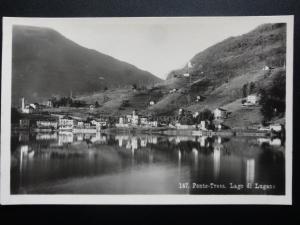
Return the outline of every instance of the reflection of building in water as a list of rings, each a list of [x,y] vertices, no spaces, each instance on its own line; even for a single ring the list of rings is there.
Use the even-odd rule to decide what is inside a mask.
[[[217,179],[218,179],[220,172],[220,163],[221,153],[221,149],[219,145],[217,147],[217,144],[214,148],[213,154],[214,170],[214,178]]]
[[[266,144],[268,144],[272,146],[281,146],[282,144],[281,139],[279,138],[273,138],[275,139],[267,138],[258,138],[257,141],[259,145],[261,145],[265,143]]]
[[[176,136],[175,141],[176,144],[179,144],[180,142],[187,141],[195,141],[196,139],[196,137],[190,136]]]
[[[26,168],[27,163],[28,159],[29,161],[33,159],[35,153],[32,149],[32,151],[29,150],[29,146],[27,145],[21,145],[20,148],[20,171],[22,171],[24,165]]]
[[[140,142],[141,140],[141,147],[146,147],[147,145],[147,139],[143,138],[141,138]]]
[[[131,149],[131,142],[128,140],[126,144],[126,149]]]
[[[28,153],[28,145],[21,145],[20,148],[20,171],[22,171],[23,167],[23,156],[26,156]],[[26,164],[26,161],[25,162]]]
[[[153,144],[157,144],[158,142],[158,137],[156,136],[142,136],[144,137],[136,136],[120,135],[116,135],[115,138],[118,142],[119,147],[122,147],[125,141],[125,143],[126,149],[130,149],[135,150],[141,147],[147,147],[147,145],[148,143]]]
[[[198,142],[199,142],[201,147],[205,147],[205,143],[206,143],[207,136],[202,136],[198,138]]]
[[[28,142],[29,140],[29,133],[28,132],[26,133],[21,133],[23,132],[19,133],[19,142]]]
[[[138,141],[137,137],[132,137],[131,140],[131,146],[133,151],[137,149],[138,149]]]
[[[82,133],[78,133],[76,136],[77,141],[81,141],[80,142],[84,140],[84,134]]]
[[[96,135],[91,138],[91,142],[94,143],[95,143],[95,142],[104,144],[107,143],[107,137],[99,132],[97,132]]]
[[[116,135],[115,138],[115,140],[117,140],[120,148],[121,147],[123,146],[123,141],[127,141],[128,144],[128,142],[129,136],[127,135]]]
[[[58,139],[58,145],[61,146],[64,144],[68,144],[73,142],[74,140],[74,136],[72,132],[59,132]]]
[[[255,159],[247,159],[246,162],[246,183],[254,183],[255,177]]]
[[[57,133],[37,133],[36,138],[36,140],[56,140],[58,137]]]
[[[157,144],[158,143],[158,139],[157,136],[151,136],[147,137],[148,142],[151,144]]]
[[[193,148],[192,151],[194,159],[195,167],[199,166],[198,165],[198,150],[195,148]]]
[[[182,154],[180,150],[178,150],[178,166],[180,169],[181,165]]]

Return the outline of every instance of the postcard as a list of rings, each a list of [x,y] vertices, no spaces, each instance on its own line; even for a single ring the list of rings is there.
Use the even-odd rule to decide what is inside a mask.
[[[1,121],[1,204],[204,204],[292,204],[292,162],[293,57],[294,16],[253,16],[249,17],[189,17],[47,18],[3,18]]]

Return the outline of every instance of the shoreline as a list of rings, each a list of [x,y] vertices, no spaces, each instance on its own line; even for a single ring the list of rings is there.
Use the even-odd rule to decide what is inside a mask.
[[[86,133],[87,129],[78,130],[68,130],[63,132],[68,132],[76,134],[77,133],[85,133],[89,134],[93,133],[114,134],[121,133],[144,134],[153,134],[170,136],[174,136],[178,135],[183,136],[216,136],[229,137],[233,136],[240,137],[265,137],[272,136],[272,132],[268,131],[259,131],[248,129],[232,129],[217,131],[208,130],[186,129],[178,129],[166,127],[155,127],[151,128],[141,127],[130,127],[126,128],[108,128],[99,130],[89,129]],[[57,129],[26,129],[13,127],[11,132],[26,132],[43,133],[47,133],[60,132],[63,130]]]

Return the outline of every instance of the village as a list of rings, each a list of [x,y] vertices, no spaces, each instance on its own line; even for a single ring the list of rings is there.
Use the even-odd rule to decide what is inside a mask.
[[[212,111],[205,109],[200,112],[196,112],[192,113],[182,108],[179,109],[175,116],[147,116],[140,114],[137,110],[133,110],[131,114],[128,114],[117,117],[107,116],[96,116],[84,118],[76,116],[52,113],[47,116],[42,116],[47,108],[52,108],[53,104],[50,99],[44,104],[33,103],[25,104],[25,99],[21,98],[21,106],[19,110],[22,116],[18,125],[13,128],[24,130],[28,129],[35,132],[42,132],[65,131],[76,133],[91,133],[115,131],[129,131],[131,130],[147,132],[160,132],[166,134],[184,134],[196,136],[213,135],[231,135],[242,134],[233,131],[234,129],[223,123],[231,114],[231,112],[221,107],[216,108]],[[249,129],[252,131],[242,132],[252,136],[265,136],[270,134],[281,135],[284,129],[283,125],[279,124],[271,124],[267,125],[260,125]],[[252,94],[246,97],[241,103],[242,107],[257,107],[259,96]],[[149,104],[155,104],[153,101]]]

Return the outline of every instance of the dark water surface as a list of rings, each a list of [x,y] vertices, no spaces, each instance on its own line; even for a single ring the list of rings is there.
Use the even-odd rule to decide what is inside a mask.
[[[268,194],[283,195],[285,191],[285,148],[279,139],[247,138],[196,137],[190,136],[165,136],[122,134],[112,135],[94,134],[77,135],[65,132],[66,133],[40,133],[36,134],[20,133],[12,136],[11,171],[11,194],[148,194]]]

